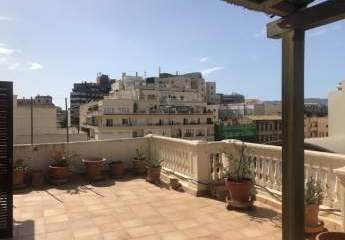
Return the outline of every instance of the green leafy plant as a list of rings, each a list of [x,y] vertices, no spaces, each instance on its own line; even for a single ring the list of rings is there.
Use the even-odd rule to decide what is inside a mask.
[[[224,173],[226,178],[231,181],[240,182],[251,180],[250,173],[250,163],[247,157],[246,156],[246,149],[247,149],[246,145],[242,142],[241,146],[239,148],[235,146],[235,148],[238,152],[235,157],[233,154],[227,154],[228,162],[228,166],[225,168]]]
[[[71,161],[80,155],[76,154],[67,154],[62,151],[56,151],[52,156],[53,162],[52,160],[51,166],[56,167],[68,167]]]
[[[12,168],[16,171],[22,171],[24,172],[28,170],[28,166],[26,165],[24,160],[23,159],[19,159],[15,161],[14,168]]]
[[[324,198],[324,189],[321,184],[321,181],[317,181],[312,177],[307,181],[305,191],[305,204],[308,205],[318,204],[318,205],[322,204],[322,202]]]
[[[161,167],[163,162],[165,161],[163,160],[153,159],[149,159],[147,160],[146,161],[146,162],[148,166],[148,167],[155,168]]]
[[[143,149],[136,149],[136,154],[134,158],[134,159],[139,160],[140,160],[144,161],[145,159],[145,155],[143,151],[141,150]]]

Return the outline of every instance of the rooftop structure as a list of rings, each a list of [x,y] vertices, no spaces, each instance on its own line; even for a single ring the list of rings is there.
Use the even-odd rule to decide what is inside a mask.
[[[106,95],[110,93],[112,80],[108,76],[100,73],[97,74],[96,82],[90,82],[74,83],[72,91],[70,94],[70,106],[71,122],[72,126],[76,126],[79,127],[79,106],[94,100],[102,99]]]
[[[15,236],[23,239],[30,238],[92,239],[96,238],[113,239],[132,239],[145,237],[151,239],[260,239],[277,240],[281,239],[281,186],[281,147],[246,143],[252,164],[251,173],[257,185],[257,199],[254,211],[229,211],[221,200],[224,193],[223,171],[226,165],[225,154],[236,154],[236,148],[243,143],[230,140],[216,142],[192,141],[150,135],[142,138],[79,142],[71,143],[39,144],[35,145],[35,150],[29,145],[18,145],[14,147],[14,159],[23,158],[31,169],[47,169],[53,152],[68,149],[79,156],[74,162],[74,172],[84,172],[81,158],[107,158],[105,165],[112,160],[123,160],[126,168],[130,168],[136,149],[140,148],[146,156],[156,159],[163,159],[162,179],[177,178],[181,184],[183,191],[179,192],[169,189],[169,185],[164,182],[158,185],[149,184],[139,177],[134,177],[129,174],[120,180],[107,179],[90,185],[81,175],[74,173],[69,184],[62,187],[46,185],[43,190],[31,190],[15,193],[14,198]],[[345,211],[340,209],[344,200],[340,198],[341,194],[338,190],[342,183],[336,180],[337,173],[345,163],[344,155],[305,151],[306,160],[305,171],[309,174],[322,175],[321,182],[329,187],[320,215],[329,230],[341,229]],[[218,201],[209,197],[219,197]],[[205,197],[194,197],[199,194]]]

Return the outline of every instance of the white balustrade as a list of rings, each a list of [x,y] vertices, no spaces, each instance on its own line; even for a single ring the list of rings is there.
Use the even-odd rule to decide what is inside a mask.
[[[69,145],[70,151],[85,156],[101,156],[110,159],[126,160],[127,166],[130,166],[130,161],[134,155],[136,148],[142,148],[148,157],[158,160],[163,160],[163,170],[174,174],[190,181],[195,188],[196,191],[207,190],[208,184],[217,183],[223,181],[224,175],[224,171],[227,167],[229,155],[238,156],[239,150],[243,144],[239,141],[229,140],[217,142],[194,141],[151,135],[141,138],[115,140],[80,142],[76,142]],[[344,196],[345,174],[345,170],[340,171],[339,169],[345,166],[345,156],[337,154],[317,152],[313,151],[305,151],[305,181],[311,177],[321,181],[326,190],[325,195],[324,205],[330,208],[345,210]],[[281,147],[258,144],[245,143],[246,149],[245,153],[250,165],[251,175],[256,184],[278,193],[282,191],[282,164]],[[33,147],[28,145],[18,145],[14,147],[14,155],[15,159],[19,158],[32,159],[29,166],[37,169],[41,165],[43,169],[47,168],[51,153],[55,150],[64,149],[68,146],[64,143],[56,144],[38,144]]]

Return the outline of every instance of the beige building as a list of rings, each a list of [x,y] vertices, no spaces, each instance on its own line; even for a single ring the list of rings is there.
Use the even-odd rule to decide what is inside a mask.
[[[211,111],[207,112],[200,111],[186,112],[180,111],[175,108],[165,110],[168,112],[162,112],[154,108],[152,112],[140,111],[139,109],[145,108],[145,101],[139,103],[138,111],[134,112],[136,101],[132,100],[118,99],[105,99],[100,101],[82,105],[80,109],[80,118],[83,128],[88,129],[90,137],[98,140],[103,139],[125,138],[132,137],[140,137],[149,134],[155,134],[174,137],[192,139],[198,139],[213,140],[214,136],[214,126],[213,126],[215,114]]]
[[[318,117],[314,116],[312,117],[305,117],[304,122],[304,137],[307,138],[327,137],[328,135],[328,117]]]
[[[345,106],[344,108],[345,100],[345,80],[344,80],[337,86],[337,90],[335,91],[330,92],[328,98],[328,110],[329,132],[329,136],[331,137],[336,136],[345,135]]]
[[[80,107],[80,121],[84,130],[88,131],[90,137],[96,139],[105,139],[135,137],[143,136],[150,133],[159,135],[183,138],[213,140],[214,138],[214,126],[213,124],[216,119],[216,112],[207,109],[207,105],[205,101],[205,81],[201,78],[199,74],[172,75],[163,75],[158,79],[151,79],[145,82],[141,77],[135,76],[132,77],[123,75],[122,80],[118,80],[113,84],[111,93],[102,100],[91,102]]]
[[[252,115],[250,116],[245,116],[249,119],[256,125],[256,129],[257,141],[259,143],[267,143],[281,140],[282,136],[282,120],[281,116],[273,115]]]
[[[62,142],[66,142],[66,129],[58,129],[57,124],[57,117],[56,106],[52,102],[50,96],[50,102],[47,96],[37,96],[33,101],[32,113],[33,125],[33,143],[41,143]],[[14,107],[13,106],[14,138],[14,144],[27,144],[31,143],[31,99],[19,99],[15,96],[13,101]],[[87,140],[87,134],[79,132],[75,129],[70,129],[70,141],[76,141]]]

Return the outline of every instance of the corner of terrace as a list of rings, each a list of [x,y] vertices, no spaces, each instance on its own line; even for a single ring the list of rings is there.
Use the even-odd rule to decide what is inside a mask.
[[[250,161],[251,173],[256,184],[257,195],[254,209],[246,211],[229,211],[224,203],[225,193],[223,171],[229,154],[238,155],[237,148],[242,142],[230,140],[218,142],[192,141],[152,135],[139,138],[66,143],[27,145],[14,145],[14,159],[30,159],[27,163],[31,169],[47,169],[54,151],[68,151],[79,155],[80,159],[73,161],[70,182],[63,186],[47,186],[42,189],[32,189],[14,192],[14,239],[222,239],[281,239],[281,198],[282,178],[281,147],[246,143],[248,151],[246,156]],[[344,229],[344,205],[343,192],[345,156],[335,154],[305,151],[305,178],[313,177],[322,181],[322,185],[327,187],[324,204],[321,208],[320,216],[329,230]],[[131,169],[131,162],[137,149],[141,149],[148,158],[164,160],[162,172],[162,182],[157,185],[151,184],[140,178],[135,178],[128,174],[124,179],[114,180],[109,177],[102,181],[90,184],[82,175],[84,171],[81,158],[106,157],[107,161],[116,160],[124,161],[127,169]],[[171,177],[177,178],[182,185],[183,192],[172,190],[167,183]]]

